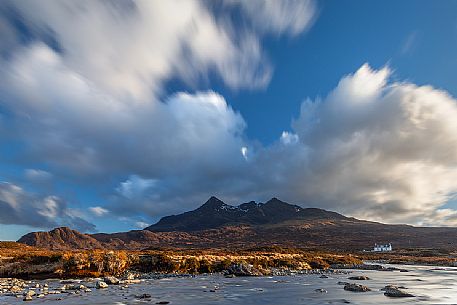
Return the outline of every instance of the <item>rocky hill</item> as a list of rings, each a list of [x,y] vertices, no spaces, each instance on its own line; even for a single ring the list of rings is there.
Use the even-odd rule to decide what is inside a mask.
[[[457,228],[443,227],[415,227],[407,225],[391,225],[349,218],[337,213],[315,208],[304,208],[286,203],[274,198],[265,203],[250,202],[235,206],[228,205],[212,196],[207,202],[197,209],[183,214],[164,217],[160,221],[144,230],[114,233],[83,234],[68,228],[58,228],[51,231],[30,233],[22,237],[19,241],[28,245],[52,249],[68,250],[73,249],[119,249],[140,250],[150,248],[201,248],[237,249],[253,247],[274,246],[298,248],[358,251],[371,248],[374,243],[393,243],[394,249],[423,248],[448,249],[457,250]]]
[[[309,221],[318,219],[321,220],[343,220],[348,218],[337,213],[315,208],[303,208],[297,205],[288,204],[276,198],[273,198],[265,203],[257,203],[253,201],[236,206],[227,205],[216,197],[212,197],[204,204],[195,210],[181,214],[163,217],[159,222],[146,228],[145,230],[157,232],[184,231],[183,232],[211,229],[227,226],[246,225],[258,225],[277,224],[283,222],[297,220]]]
[[[67,227],[59,227],[61,228],[56,228],[48,232],[35,232],[29,233],[20,238],[17,242],[32,246],[46,248],[53,250],[76,249],[86,249],[103,248],[102,244],[94,238],[89,235],[78,232]]]

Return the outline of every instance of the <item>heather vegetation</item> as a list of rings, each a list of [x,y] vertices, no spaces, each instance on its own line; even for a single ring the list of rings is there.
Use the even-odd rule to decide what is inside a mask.
[[[14,243],[1,243],[0,250],[0,277],[38,278],[55,277],[63,278],[76,277],[94,277],[112,275],[118,276],[128,272],[177,273],[187,274],[218,273],[226,271],[235,265],[250,265],[257,274],[266,275],[271,273],[273,269],[301,270],[320,269],[327,269],[335,264],[360,264],[362,260],[349,254],[341,255],[330,253],[289,249],[271,248],[246,249],[237,251],[215,250],[157,249],[138,251],[87,250],[69,251],[54,251],[36,248]]]

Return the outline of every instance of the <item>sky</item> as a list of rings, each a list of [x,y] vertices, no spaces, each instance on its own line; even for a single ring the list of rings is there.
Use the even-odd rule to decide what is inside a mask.
[[[457,1],[295,1],[291,0],[145,1],[93,1],[47,0],[35,2],[5,0],[0,6],[0,240],[15,240],[27,232],[66,226],[85,232],[113,232],[144,228],[164,216],[195,209],[213,195],[234,206],[252,200],[264,202],[273,197],[305,207],[318,207],[369,220],[427,226],[456,226],[457,219]]]

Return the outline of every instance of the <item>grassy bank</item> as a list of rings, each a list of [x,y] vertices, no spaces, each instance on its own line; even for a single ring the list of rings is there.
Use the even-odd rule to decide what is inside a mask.
[[[328,268],[333,264],[356,264],[361,263],[360,259],[348,254],[341,255],[316,251],[307,251],[292,249],[267,248],[259,249],[248,249],[233,251],[224,250],[154,249],[139,251],[113,251],[105,250],[61,251],[51,251],[27,246],[15,243],[0,243],[0,277],[35,278],[48,278],[52,277],[69,278],[96,277],[110,275],[120,276],[128,271],[163,273],[180,273],[193,274],[223,272],[236,264],[243,264],[252,266],[257,273],[267,275],[274,269],[303,270]]]

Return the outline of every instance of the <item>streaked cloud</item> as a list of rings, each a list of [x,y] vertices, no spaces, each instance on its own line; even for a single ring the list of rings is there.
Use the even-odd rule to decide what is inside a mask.
[[[26,169],[24,172],[25,176],[28,180],[41,182],[43,181],[47,181],[52,178],[52,174],[46,171],[38,169]]]
[[[78,216],[74,215],[73,211],[67,207],[67,202],[56,196],[47,196],[43,197],[39,195],[29,192],[17,185],[5,182],[0,182],[0,224],[7,224],[28,225],[28,226],[48,229],[58,226],[69,226],[85,232],[95,231],[95,226]]]

